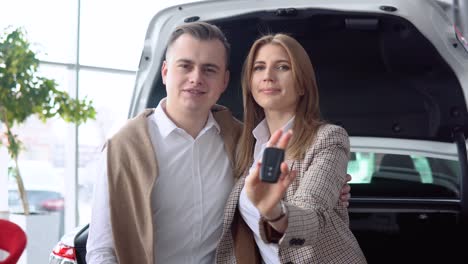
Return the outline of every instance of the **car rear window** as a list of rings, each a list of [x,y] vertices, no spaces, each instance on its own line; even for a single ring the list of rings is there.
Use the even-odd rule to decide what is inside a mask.
[[[460,186],[460,173],[458,161],[413,155],[405,155],[364,152],[352,152],[350,158],[348,165],[348,173],[352,175],[352,179],[351,183],[353,197],[381,197],[404,198],[459,198]]]

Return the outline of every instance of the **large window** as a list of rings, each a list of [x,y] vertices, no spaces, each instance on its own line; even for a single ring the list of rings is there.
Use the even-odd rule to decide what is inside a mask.
[[[68,63],[72,63],[76,61],[76,44],[77,12],[78,0],[70,0],[66,1],[56,0],[44,0],[40,1],[26,0],[17,0],[13,1],[2,1],[0,12],[0,29],[3,30],[6,26],[24,27],[29,34],[30,39],[40,51],[40,59],[43,60]]]
[[[20,158],[20,167],[23,172],[32,210],[57,212],[60,222],[60,234],[81,225],[89,222],[93,186],[101,147],[107,139],[126,121],[135,80],[135,75],[149,22],[158,11],[167,6],[190,1],[186,0],[168,1],[164,2],[143,0],[130,1],[52,0],[37,1],[29,0],[3,1],[0,11],[0,30],[9,27],[23,27],[26,31],[35,51],[39,54],[41,74],[56,80],[59,84],[59,88],[81,98],[87,97],[92,100],[97,111],[97,119],[82,125],[77,129],[73,124],[68,124],[58,119],[53,119],[43,123],[36,118],[31,118],[16,131],[27,147]],[[20,209],[17,190],[13,181],[9,186],[8,200],[12,211]],[[39,183],[48,182],[47,186]]]
[[[80,73],[80,94],[86,95],[90,99],[92,99],[98,114],[96,120],[88,122],[79,128],[78,139],[79,144],[78,183],[78,195],[79,223],[84,224],[88,223],[90,219],[92,200],[92,195],[94,179],[100,176],[96,174],[99,169],[99,163],[101,150],[107,138],[117,131],[120,126],[124,123],[127,117],[134,80],[134,74],[130,72],[106,70],[102,69],[101,71],[93,70],[82,70]]]

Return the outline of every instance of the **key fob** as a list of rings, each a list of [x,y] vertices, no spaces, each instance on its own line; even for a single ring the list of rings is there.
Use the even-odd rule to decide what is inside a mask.
[[[276,183],[281,173],[280,168],[281,163],[284,161],[284,150],[282,149],[271,147],[269,147],[264,150],[262,161],[262,164],[260,174],[260,178],[262,182]]]

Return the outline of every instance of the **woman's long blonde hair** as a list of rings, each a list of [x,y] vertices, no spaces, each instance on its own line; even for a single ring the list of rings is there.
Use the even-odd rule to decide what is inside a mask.
[[[252,166],[255,140],[252,134],[253,129],[263,120],[265,116],[263,108],[256,103],[251,92],[251,88],[252,72],[255,58],[259,49],[267,44],[278,45],[284,48],[290,59],[292,72],[298,94],[302,94],[299,98],[296,109],[293,128],[294,134],[286,152],[287,158],[299,159],[303,158],[307,149],[312,142],[321,123],[320,119],[319,98],[314,70],[308,54],[298,41],[288,35],[282,34],[270,34],[262,37],[255,41],[250,50],[243,66],[241,83],[242,84],[244,115],[244,124],[239,146],[236,153],[236,175],[241,176]]]

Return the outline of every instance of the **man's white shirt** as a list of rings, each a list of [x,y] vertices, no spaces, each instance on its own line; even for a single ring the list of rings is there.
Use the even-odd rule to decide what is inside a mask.
[[[222,233],[222,225],[223,213],[225,205],[234,183],[231,165],[220,134],[220,129],[211,112],[205,126],[195,139],[182,129],[177,127],[164,112],[165,98],[159,104],[154,113],[148,117],[149,132],[155,151],[158,167],[158,174],[152,194],[152,211],[155,241],[154,250],[156,263],[191,263],[195,264],[204,263],[208,264],[214,263],[216,245]],[[97,181],[95,185],[93,206],[87,246],[87,264],[104,263],[117,263],[114,251],[112,232],[110,222],[109,201],[106,160],[106,154],[104,150],[102,157],[102,167],[97,176]],[[122,211],[122,218],[127,214]]]

